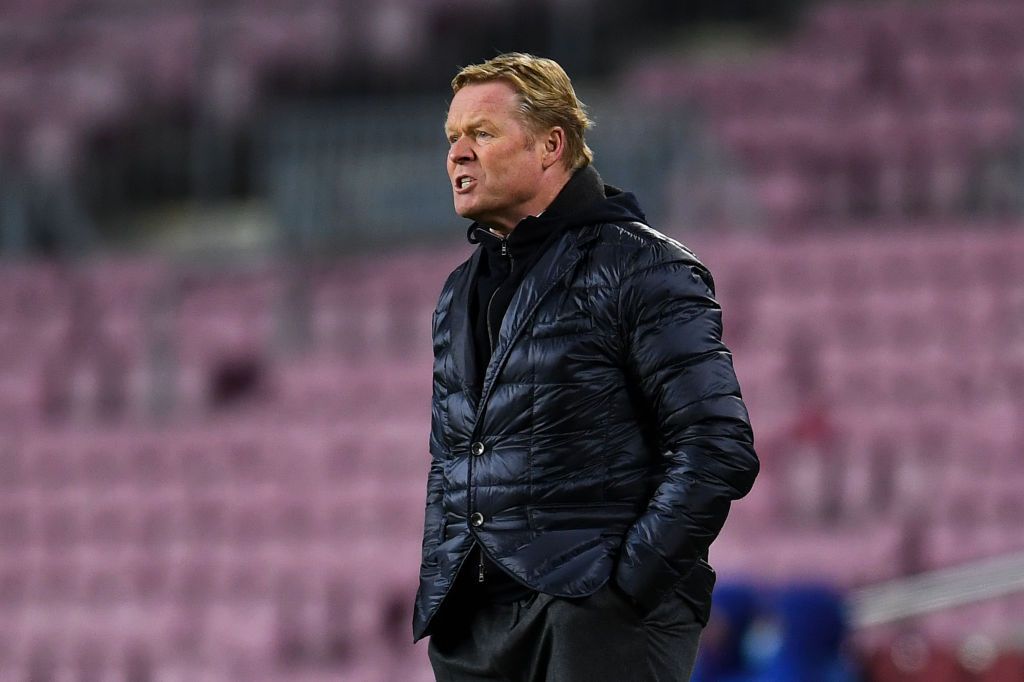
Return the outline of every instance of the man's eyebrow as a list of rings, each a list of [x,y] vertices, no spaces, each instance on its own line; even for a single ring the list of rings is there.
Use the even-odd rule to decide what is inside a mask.
[[[481,116],[480,118],[471,119],[462,127],[467,130],[471,130],[479,128],[483,126],[492,126],[494,125],[490,119]],[[446,123],[444,127],[445,134],[451,134],[456,129]]]

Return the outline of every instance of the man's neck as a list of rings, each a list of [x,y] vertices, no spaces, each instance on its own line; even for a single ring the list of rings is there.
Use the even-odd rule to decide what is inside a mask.
[[[525,214],[521,216],[511,225],[484,224],[488,230],[499,237],[508,237],[519,223],[528,217],[541,215],[552,203],[572,177],[573,173],[567,170],[542,192],[537,195],[526,210]]]

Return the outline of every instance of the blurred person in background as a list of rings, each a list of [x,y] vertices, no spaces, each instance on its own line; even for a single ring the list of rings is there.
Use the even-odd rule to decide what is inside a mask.
[[[722,333],[721,312],[710,273],[688,249],[647,226],[635,196],[603,183],[583,136],[590,122],[564,70],[552,60],[512,52],[461,70],[455,78],[445,129],[450,145],[447,164],[457,214],[472,221],[467,238],[480,246],[445,282],[433,319],[434,373],[429,471],[419,589],[414,610],[414,639],[430,635],[429,656],[438,680],[688,680],[716,578],[707,560],[708,547],[720,531],[732,502],[748,492],[759,469],[748,418]]]
[[[759,599],[757,591],[753,586],[741,584],[718,586],[715,592],[714,603],[706,630],[702,638],[701,649],[692,678],[693,682],[748,682],[754,677],[754,668],[746,651],[748,636],[759,615]]]
[[[812,584],[796,584],[783,588],[777,596],[774,612],[777,623],[779,645],[757,675],[750,678],[752,682],[857,682],[862,679],[852,659],[845,650],[844,643],[848,629],[842,595],[828,585]]]

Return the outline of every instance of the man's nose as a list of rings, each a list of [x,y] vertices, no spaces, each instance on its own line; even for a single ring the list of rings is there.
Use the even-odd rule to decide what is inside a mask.
[[[461,136],[452,143],[451,143],[448,156],[450,162],[455,163],[461,163],[467,161],[472,160],[473,156],[472,146],[465,136]]]

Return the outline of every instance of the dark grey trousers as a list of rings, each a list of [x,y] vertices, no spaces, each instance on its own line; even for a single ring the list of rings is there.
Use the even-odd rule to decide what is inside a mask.
[[[702,627],[689,607],[675,594],[644,616],[616,589],[607,586],[588,598],[568,599],[541,594],[510,604],[462,605],[448,611],[430,638],[428,652],[437,682],[688,682],[693,668]]]

